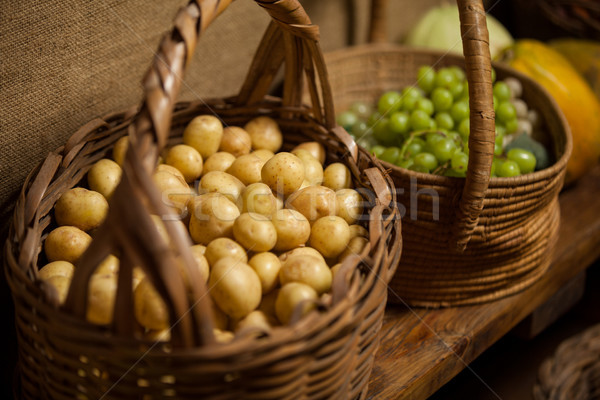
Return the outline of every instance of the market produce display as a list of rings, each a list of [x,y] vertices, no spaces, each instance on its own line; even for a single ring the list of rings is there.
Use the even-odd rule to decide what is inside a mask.
[[[234,332],[248,328],[267,330],[274,326],[291,323],[314,308],[316,301],[327,297],[340,264],[346,257],[361,253],[368,244],[366,228],[356,224],[362,212],[362,196],[353,189],[348,168],[339,162],[324,166],[325,149],[317,142],[302,143],[290,152],[278,152],[283,144],[279,125],[269,117],[257,117],[242,127],[224,127],[218,117],[202,115],[193,119],[184,130],[183,142],[165,149],[152,177],[167,203],[181,219],[175,220],[152,216],[158,232],[169,242],[166,223],[186,224],[195,244],[191,248],[196,270],[189,277],[182,265],[173,265],[173,273],[181,273],[185,282],[195,276],[207,283],[214,306],[217,340],[228,341],[234,338]],[[92,240],[94,230],[105,220],[109,209],[109,200],[120,180],[123,158],[128,146],[128,137],[123,137],[114,146],[112,159],[101,159],[92,166],[87,175],[87,188],[79,186],[62,193],[54,208],[54,217],[57,227],[50,232],[44,243],[47,264],[40,269],[39,278],[54,288],[61,304],[66,299],[76,262]],[[146,337],[167,339],[170,319],[165,303],[140,266],[134,269],[134,315]],[[101,325],[110,324],[116,297],[119,262],[118,255],[110,255],[96,270],[90,281],[87,321]]]
[[[375,105],[356,103],[348,110],[338,115],[338,123],[346,128],[360,144],[382,160],[401,167],[416,171],[455,177],[465,177],[469,158],[468,140],[469,136],[469,93],[464,71],[458,67],[442,68],[436,71],[428,66],[422,66],[418,72],[416,85],[396,91],[388,91],[382,94]],[[532,172],[549,166],[549,158],[545,148],[531,137],[533,131],[539,124],[539,117],[535,110],[530,110],[525,102],[521,99],[522,89],[520,82],[512,77],[494,83],[494,109],[496,113],[496,139],[491,176],[510,177]]]

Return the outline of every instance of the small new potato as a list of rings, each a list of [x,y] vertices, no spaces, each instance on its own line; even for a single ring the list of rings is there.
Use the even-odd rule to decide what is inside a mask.
[[[345,250],[339,255],[338,260],[339,262],[343,262],[343,260],[349,256],[354,255],[360,255],[363,250],[369,245],[369,241],[363,237],[359,236],[351,239],[348,244]]]
[[[196,149],[201,154],[203,161],[218,151],[223,135],[223,126],[220,120],[214,116],[210,115],[200,115],[202,116],[195,117],[186,127],[183,134],[183,143]]]
[[[58,304],[62,305],[65,301],[70,287],[71,282],[71,278],[61,275],[54,275],[45,280],[46,283],[53,287],[56,291],[57,296]]]
[[[160,296],[152,284],[150,280],[146,277],[138,284],[134,292],[134,311],[137,321],[143,326],[149,329],[157,330],[161,330],[169,328],[169,318],[168,311],[163,299]]]
[[[255,252],[262,252],[271,250],[275,245],[277,241],[277,232],[273,224],[268,217],[257,213],[244,213],[239,216],[234,223],[233,230],[234,236],[237,241],[248,250]]]
[[[325,258],[335,258],[346,249],[350,239],[350,232],[348,224],[342,218],[335,216],[322,217],[314,223],[312,227],[309,242],[311,247],[313,247],[319,251]]]
[[[252,143],[250,135],[243,128],[235,126],[232,126],[224,128],[219,150],[221,151],[230,153],[236,157],[239,157],[250,153],[252,147]]]
[[[116,142],[114,146],[112,151],[113,159],[118,165],[122,167],[124,162],[126,153],[129,145],[129,136],[123,136]]]
[[[326,156],[326,153],[324,148],[320,143],[312,141],[314,142],[308,142],[302,143],[298,145],[294,148],[292,152],[299,149],[307,150],[314,158],[318,160],[321,165],[324,165]]]
[[[248,264],[254,269],[260,280],[263,294],[264,295],[272,291],[277,286],[279,274],[281,267],[281,261],[276,255],[270,252],[262,252],[254,255],[250,260]]]
[[[110,274],[101,275],[95,274],[90,278],[88,292],[88,298],[86,318],[89,322],[100,325],[110,324],[112,322],[114,305],[116,299],[117,283],[117,276]]]
[[[261,171],[262,181],[270,187],[274,192],[283,194],[285,196],[289,195],[300,188],[304,180],[304,165],[300,159],[291,153],[283,152],[277,154],[265,163]]]
[[[350,170],[342,163],[334,163],[326,167],[324,171],[323,181],[323,185],[328,187],[336,191],[340,189],[348,188],[352,188],[352,183]]]
[[[276,316],[275,305],[276,300],[279,293],[279,289],[277,288],[264,295],[258,308],[258,310],[262,311],[269,319],[272,326],[277,325],[278,321]]]
[[[219,171],[224,172],[232,165],[236,158],[235,156],[229,153],[225,152],[217,152],[209,157],[205,162],[203,168],[203,173],[206,174],[213,171]]]
[[[118,274],[119,268],[120,263],[118,258],[111,254],[104,259],[98,266],[94,272],[94,274],[103,275],[110,275],[108,274],[116,275]]]
[[[240,180],[245,185],[261,182],[261,170],[265,163],[260,158],[251,154],[247,154],[238,157],[226,171],[228,173]]]
[[[244,263],[248,262],[246,251],[240,244],[229,238],[221,237],[222,238],[217,238],[211,241],[206,248],[205,256],[209,264],[213,265],[221,259],[227,257],[234,258]]]
[[[199,152],[194,148],[190,146],[182,144],[171,147],[166,156],[165,162],[166,164],[174,167],[181,172],[186,182],[193,182],[202,175],[203,167],[203,159]]]
[[[263,312],[259,310],[255,310],[242,319],[236,323],[234,329],[236,333],[244,329],[254,329],[265,332],[269,331],[271,328],[268,318]]]
[[[38,278],[42,280],[47,280],[54,276],[63,276],[68,278],[72,278],[74,271],[74,266],[72,263],[65,261],[55,261],[47,264],[40,269],[38,273]]]
[[[332,189],[322,186],[309,186],[294,193],[289,196],[286,202],[286,207],[297,211],[306,217],[311,224],[322,217],[336,214],[336,194]]]
[[[283,207],[283,202],[281,199],[274,196],[270,188],[265,183],[254,183],[247,186],[242,192],[241,198],[242,202],[242,212],[251,212],[261,214],[266,216],[270,216]]]
[[[280,255],[279,258],[282,263],[287,261],[290,258],[298,256],[304,257],[309,256],[317,257],[325,263],[326,261],[322,254],[315,249],[311,247],[307,246],[302,246],[286,252]]]
[[[308,150],[295,148],[291,153],[295,155],[302,160],[305,168],[305,179],[309,185],[320,185],[323,181],[323,168],[321,164]]]
[[[184,176],[181,171],[174,167],[170,165],[164,164],[160,164],[158,165],[157,165],[154,172],[158,172],[160,171],[169,173],[176,176],[182,183],[186,181],[185,180]]]
[[[152,177],[154,183],[161,193],[165,204],[169,204],[175,211],[179,215],[183,215],[188,204],[192,198],[192,191],[180,174],[171,173],[171,172],[163,168],[162,168],[155,171]]]
[[[56,221],[61,226],[74,226],[84,231],[88,231],[98,227],[104,220],[108,212],[108,203],[105,197],[100,193],[82,188],[76,187],[62,194],[56,203],[54,208]]]
[[[336,215],[342,218],[350,225],[355,224],[362,215],[364,201],[360,194],[355,189],[341,189],[336,192],[336,204],[337,206]]]
[[[45,253],[49,261],[67,261],[73,264],[77,261],[90,244],[92,239],[89,235],[77,227],[71,226],[62,226],[51,231],[45,241],[44,246]]]
[[[94,164],[87,173],[87,179],[90,189],[103,195],[107,200],[110,199],[114,191],[120,182],[122,174],[122,170],[118,163],[109,159],[101,159]]]
[[[254,155],[260,158],[265,163],[271,158],[274,156],[274,152],[271,151],[266,149],[261,149],[251,152],[250,154]]]
[[[220,237],[224,237],[233,238],[233,227],[235,220],[239,217],[240,213],[238,207],[225,196],[219,193],[208,193],[196,197],[192,205],[189,227],[190,234],[195,243],[200,244],[207,245],[213,240]]]
[[[290,282],[298,282],[303,283],[311,287],[320,295],[330,290],[332,282],[332,274],[327,264],[318,257],[310,256],[304,256],[302,257],[297,256],[287,259],[282,265],[279,276],[280,282],[283,286]]]
[[[354,225],[349,225],[350,233],[350,239],[359,236],[367,238],[369,235],[367,229],[362,226],[357,224],[352,224]]]
[[[237,178],[225,172],[217,171],[213,171],[206,174],[200,179],[199,190],[201,189],[205,192],[217,192],[224,195],[233,202],[237,203],[242,191],[246,186]]]
[[[274,247],[274,251],[282,252],[296,248],[306,243],[310,236],[311,227],[309,222],[302,214],[297,211],[288,209],[280,209],[273,215],[272,222],[277,232],[277,241]]]
[[[234,258],[227,257],[220,260],[214,265],[213,264],[208,286],[211,287],[211,295],[218,307],[231,318],[238,319],[244,317],[257,308],[261,300],[261,283],[255,271],[248,265]]]
[[[206,248],[202,245],[194,245],[190,247],[192,255],[197,267],[199,273],[204,283],[208,282],[210,270],[209,264],[204,254]]]
[[[269,117],[265,116],[261,116],[253,119],[246,124],[244,128],[251,138],[252,146],[255,150],[266,149],[274,153],[276,153],[280,148],[283,142],[283,138],[279,127],[276,121]]]
[[[282,324],[289,324],[294,311],[301,302],[304,302],[300,313],[302,317],[307,314],[316,307],[313,301],[318,299],[317,292],[311,287],[305,284],[298,282],[290,282],[283,286],[279,291],[275,304],[276,316]]]

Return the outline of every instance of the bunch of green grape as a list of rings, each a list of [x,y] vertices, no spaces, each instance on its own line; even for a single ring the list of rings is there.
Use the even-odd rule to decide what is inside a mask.
[[[454,66],[435,70],[429,66],[423,66],[418,70],[417,85],[405,88],[400,91],[387,91],[380,96],[375,107],[363,102],[355,102],[351,108],[338,116],[338,123],[346,129],[362,147],[366,148],[379,159],[410,170],[455,177],[465,177],[469,158],[468,140],[470,131],[468,83],[463,69]],[[537,116],[519,97],[522,91],[521,83],[512,77],[495,83],[495,71],[491,76],[494,82],[493,89],[496,135],[492,176],[510,177],[533,172],[539,165],[533,152],[524,148],[511,148],[507,146],[517,134],[530,135]]]

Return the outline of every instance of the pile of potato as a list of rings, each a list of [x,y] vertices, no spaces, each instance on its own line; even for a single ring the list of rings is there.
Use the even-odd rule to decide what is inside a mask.
[[[243,127],[224,127],[219,119],[210,115],[201,115],[190,121],[183,134],[183,143],[164,149],[152,178],[167,203],[181,219],[152,217],[159,232],[168,241],[166,223],[185,224],[195,245],[190,247],[198,274],[206,283],[213,302],[216,326],[215,335],[221,341],[232,340],[236,331],[252,327],[264,332],[274,326],[290,323],[294,310],[301,316],[314,309],[315,300],[326,299],[343,258],[362,252],[369,243],[366,229],[356,223],[363,212],[363,199],[352,187],[350,172],[342,163],[332,163],[324,169],[325,150],[318,142],[301,143],[290,152],[276,152],[282,147],[282,133],[274,119],[263,116],[253,119]],[[58,227],[50,232],[43,245],[48,263],[39,270],[39,277],[57,290],[59,301],[64,302],[74,269],[74,264],[91,242],[94,230],[102,223],[109,209],[109,200],[121,178],[122,169],[129,138],[123,137],[114,146],[112,159],[101,159],[87,173],[87,188],[77,187],[64,193],[54,207],[54,217]],[[170,319],[164,303],[140,266],[134,269],[134,296],[135,316],[148,338],[167,339]],[[92,323],[103,325],[111,323],[116,292],[119,260],[116,254],[110,256],[99,265],[90,281],[87,318]],[[173,272],[182,274],[185,283],[189,279],[181,264],[173,266]]]

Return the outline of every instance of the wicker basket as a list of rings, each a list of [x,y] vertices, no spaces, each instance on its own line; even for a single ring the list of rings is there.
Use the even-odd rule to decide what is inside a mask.
[[[273,19],[258,49],[245,82],[238,97],[191,103],[175,103],[185,65],[190,59],[199,35],[231,1],[192,1],[176,15],[174,30],[165,36],[143,84],[146,98],[140,107],[98,118],[85,125],[29,175],[16,205],[5,250],[5,270],[15,303],[19,351],[20,397],[28,399],[168,398],[269,399],[364,398],[386,303],[386,286],[399,260],[401,247],[400,220],[391,179],[385,177],[379,163],[357,146],[343,129],[336,126],[324,63],[318,42],[318,28],[312,24],[297,0],[256,1],[269,12]],[[197,114],[216,113],[227,124],[241,125],[258,115],[267,115],[277,120],[284,133],[285,148],[306,140],[316,140],[326,147],[328,162],[342,162],[352,170],[354,186],[372,194],[366,207],[364,224],[369,232],[370,245],[358,256],[348,257],[334,281],[331,298],[319,301],[317,309],[291,326],[273,328],[270,332],[240,334],[230,343],[219,343],[214,339],[212,313],[205,285],[198,279],[185,286],[179,274],[168,274],[176,256],[181,256],[191,274],[190,236],[177,224],[165,224],[177,250],[168,245],[151,222],[150,214],[170,215],[149,175],[164,144],[180,141],[184,127]],[[40,246],[53,226],[52,209],[60,195],[77,184],[93,164],[107,154],[118,139],[128,133],[130,142],[121,183],[110,200],[110,210],[106,222],[95,232],[92,244],[79,260],[65,304],[58,307],[55,292],[36,278],[43,259]],[[141,265],[168,306],[173,328],[169,342],[156,342],[139,337],[140,327],[134,322],[131,290],[133,265]],[[103,327],[85,321],[88,280],[101,259],[115,250],[122,256],[113,324]],[[285,62],[284,99],[264,96],[279,67]],[[305,75],[312,89],[313,107],[301,106],[301,81]],[[317,91],[315,80],[320,82],[321,93]]]
[[[537,382],[533,390],[533,396],[535,400],[595,400],[600,399],[600,325],[596,325],[583,332],[563,342],[558,348],[553,356],[545,360],[540,368]]]
[[[542,87],[520,73],[498,64],[493,64],[500,79],[510,76],[518,78],[523,83],[523,99],[542,116],[548,135],[548,143],[556,162],[551,167],[537,172],[512,178],[490,178],[494,139],[494,116],[492,105],[490,64],[484,13],[481,1],[458,0],[466,57],[381,43],[373,43],[327,54],[326,61],[337,110],[348,109],[354,101],[363,101],[373,104],[383,91],[400,89],[416,82],[418,68],[423,65],[433,65],[437,68],[456,65],[466,69],[470,93],[470,157],[466,179],[414,172],[384,162],[395,182],[399,201],[403,207],[403,251],[401,263],[390,285],[389,301],[413,305],[433,307],[473,304],[497,299],[520,291],[534,283],[549,266],[559,224],[558,194],[562,187],[566,164],[571,151],[571,138],[567,124],[556,104]],[[373,16],[380,16],[386,0],[375,0]],[[371,28],[372,41],[381,42],[381,28]],[[377,18],[372,18],[372,25],[377,25]]]
[[[567,31],[582,37],[599,40],[600,38],[600,3],[596,0],[537,0],[538,5],[547,18],[557,26]]]

